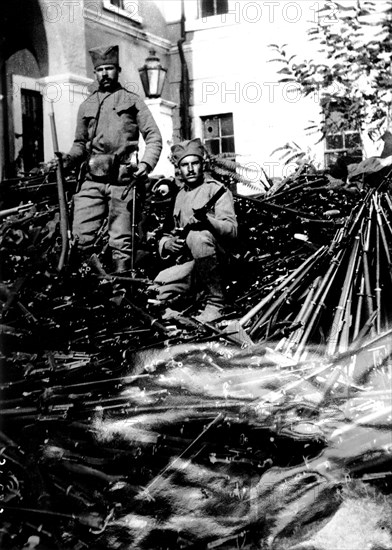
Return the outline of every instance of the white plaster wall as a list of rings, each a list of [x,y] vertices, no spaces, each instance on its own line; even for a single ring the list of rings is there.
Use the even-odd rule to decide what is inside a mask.
[[[176,105],[172,102],[167,101],[160,98],[158,99],[146,99],[145,101],[151,112],[161,132],[163,146],[160,158],[153,172],[154,175],[170,176],[174,176],[174,168],[169,159],[171,146],[173,142],[173,120],[172,111]],[[141,160],[145,147],[144,140],[140,137],[139,148],[139,157]]]
[[[320,135],[308,136],[304,128],[320,117],[317,98],[303,98],[288,84],[278,85],[280,64],[270,61],[275,56],[268,44],[287,44],[286,50],[305,58],[322,59],[315,50],[315,42],[309,42],[306,30],[317,23],[334,25],[339,16],[331,2],[303,0],[290,1],[286,0],[268,1],[229,0],[229,14],[203,19],[197,19],[197,0],[185,0],[187,38],[185,48],[188,61],[193,93],[191,99],[194,135],[201,136],[201,116],[233,112],[236,148],[244,163],[258,164],[271,176],[285,175],[282,166],[275,166],[279,155],[271,156],[272,151],[290,141],[294,141],[320,163],[323,159],[324,144],[318,142]],[[56,84],[63,90],[61,98],[53,103],[58,122],[60,147],[67,150],[72,142],[78,105],[83,99],[83,89],[91,72],[87,50],[91,42],[118,41],[124,56],[122,80],[135,83],[135,87],[141,87],[136,69],[144,63],[148,41],[152,41],[164,66],[168,65],[171,85],[166,84],[167,98],[177,100],[179,85],[179,67],[176,44],[172,44],[171,55],[166,57],[171,44],[164,37],[145,35],[119,16],[111,22],[109,13],[103,9],[98,16],[90,13],[92,4],[77,0],[71,13],[69,3],[57,2],[63,9],[56,12],[50,0],[39,0],[45,8],[46,29],[50,45],[50,77],[42,82],[43,86],[53,83],[50,92],[56,96]],[[167,23],[174,24],[179,20],[181,12],[181,0],[142,0],[154,3]],[[45,129],[45,157],[52,157],[49,125]],[[320,21],[316,10],[326,3],[330,8]],[[76,88],[73,102],[69,101],[69,86],[73,83]],[[45,121],[51,101],[44,95]],[[343,0],[346,7],[355,0]],[[58,40],[60,32],[63,40]]]
[[[54,111],[58,141],[60,151],[67,152],[70,148],[72,144],[76,126],[77,113],[79,106],[88,95],[88,86],[92,83],[91,79],[68,73],[43,78],[38,81],[43,99],[44,133],[44,156],[46,161],[54,157],[54,152],[49,114]]]
[[[49,61],[48,74],[51,75],[70,73],[82,75],[86,75],[86,54],[85,31],[85,0],[79,0],[66,1],[62,0],[39,0],[47,38],[48,46],[48,55]]]
[[[279,155],[271,156],[272,151],[290,141],[294,141],[318,163],[322,163],[324,148],[319,134],[309,135],[305,128],[320,118],[319,98],[305,97],[291,84],[278,84],[279,76],[277,72],[283,65],[271,61],[275,56],[269,44],[286,45],[287,52],[298,54],[299,58],[322,59],[315,49],[315,43],[308,40],[307,30],[319,20],[318,10],[325,2],[312,2],[308,0],[286,1],[229,1],[229,14],[197,20],[197,1],[187,0],[185,4],[187,12],[187,58],[190,66],[193,90],[194,135],[201,136],[200,116],[232,112],[234,120],[236,152],[243,156],[239,160],[246,163],[259,164],[266,170],[269,176],[284,176],[287,169],[274,165]],[[339,13],[334,11],[332,4],[327,2],[330,8],[319,22],[335,25]]]

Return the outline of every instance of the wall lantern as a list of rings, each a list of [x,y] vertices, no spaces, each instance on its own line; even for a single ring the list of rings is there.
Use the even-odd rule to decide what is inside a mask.
[[[165,80],[167,69],[162,67],[159,59],[156,54],[155,50],[150,50],[149,55],[146,59],[143,67],[139,69],[140,77],[146,97],[151,98],[159,98],[162,92]]]

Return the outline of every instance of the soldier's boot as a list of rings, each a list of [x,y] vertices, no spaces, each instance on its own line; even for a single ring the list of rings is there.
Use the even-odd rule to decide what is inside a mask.
[[[200,322],[204,323],[213,321],[222,316],[225,303],[224,289],[220,266],[216,256],[214,255],[194,260],[198,275],[206,291],[206,304],[204,308],[196,318]]]
[[[83,274],[87,275],[91,269],[91,263],[92,259],[95,254],[94,248],[89,246],[90,247],[83,247],[75,246],[72,251],[71,258],[71,264],[73,268],[78,270]]]
[[[75,263],[79,265],[85,264],[86,263],[88,264],[92,255],[94,254],[94,247],[92,246],[87,246],[83,247],[77,246],[73,251]]]
[[[126,257],[112,257],[112,261],[114,269],[112,273],[113,275],[126,276],[131,276],[130,263],[130,258]],[[118,305],[121,303],[126,293],[127,288],[125,284],[120,280],[113,283],[113,296],[112,301]]]
[[[131,267],[131,259],[127,257],[113,257],[112,261],[114,270],[113,269],[113,274],[117,274],[119,275],[123,274],[125,276],[126,273],[130,273]]]

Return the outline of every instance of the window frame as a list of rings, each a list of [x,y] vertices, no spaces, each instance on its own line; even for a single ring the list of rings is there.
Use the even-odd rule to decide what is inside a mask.
[[[214,155],[219,154],[227,155],[227,158],[235,158],[235,139],[234,118],[232,112],[218,113],[208,115],[204,115],[200,117],[202,129],[202,134],[203,142],[209,154]],[[206,133],[205,125],[208,120],[214,120],[214,119],[218,120],[219,128],[218,137],[209,139]],[[222,134],[222,119],[225,117],[231,117],[232,133],[228,134]],[[232,138],[233,142],[233,151],[225,152],[222,151],[222,140],[226,138]],[[212,141],[215,139],[219,140],[219,153],[212,153],[208,147],[208,142]]]
[[[113,0],[103,0],[102,4],[104,9],[111,12],[121,16],[139,24],[143,23],[143,19],[140,14],[140,4],[139,0],[120,0],[118,1],[126,5],[134,5],[136,10],[128,10],[123,7],[118,6],[113,3]]]
[[[213,4],[213,13],[209,15],[203,15],[202,10],[202,4],[203,0],[198,0],[197,19],[207,19],[211,17],[215,17],[221,15],[225,15],[229,13],[229,0],[225,0],[226,4],[226,11],[220,12],[218,10],[218,5],[220,0],[210,0]]]
[[[334,164],[333,156],[336,155],[336,158],[343,156],[348,156],[353,157],[353,163],[363,161],[363,151],[361,145],[357,147],[348,147],[346,142],[348,136],[358,136],[359,140],[359,144],[361,144],[361,133],[357,130],[347,127],[348,128],[344,128],[326,133],[324,140],[324,167],[327,168]],[[342,147],[328,147],[328,138],[332,137],[337,136],[341,137],[342,143]],[[328,116],[331,117],[335,111],[339,115],[341,114],[338,109],[334,110],[332,105]]]
[[[12,79],[13,98],[12,105],[12,118],[13,128],[12,132],[14,136],[13,143],[11,144],[11,153],[13,157],[8,160],[14,163],[19,156],[22,162],[21,166],[24,172],[26,168],[24,164],[23,151],[23,123],[22,100],[22,91],[25,90],[42,94],[42,90],[38,79],[13,73],[11,77]],[[42,123],[43,139],[43,153],[45,159],[45,119],[43,118]],[[43,109],[43,117],[46,115]],[[44,100],[42,103],[44,109]]]

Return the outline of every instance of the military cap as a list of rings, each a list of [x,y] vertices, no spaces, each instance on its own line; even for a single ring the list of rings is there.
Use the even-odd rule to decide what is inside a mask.
[[[187,156],[194,155],[203,158],[205,153],[204,147],[199,138],[195,138],[191,140],[186,140],[173,145],[171,148],[172,157],[175,164],[178,165],[181,161],[181,160]]]
[[[95,48],[89,50],[90,55],[93,63],[94,69],[101,65],[119,65],[119,48],[117,44],[112,46],[103,46]]]

